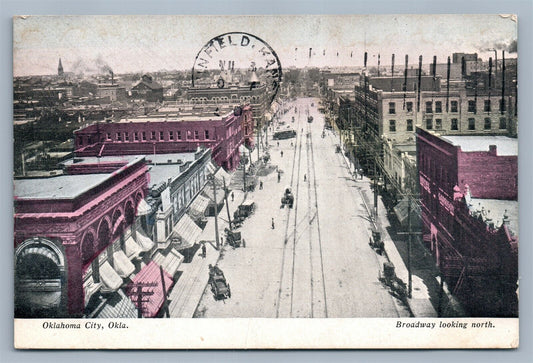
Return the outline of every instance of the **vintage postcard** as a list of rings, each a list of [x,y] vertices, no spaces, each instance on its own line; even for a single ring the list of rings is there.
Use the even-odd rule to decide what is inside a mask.
[[[18,16],[13,18],[14,237],[15,347],[23,349],[116,348],[195,349],[276,348],[518,348],[518,212],[517,17],[496,15],[195,16]]]

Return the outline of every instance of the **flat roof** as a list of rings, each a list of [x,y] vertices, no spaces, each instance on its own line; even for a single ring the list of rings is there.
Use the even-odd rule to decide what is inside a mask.
[[[441,136],[442,139],[449,142],[455,146],[460,146],[462,151],[466,152],[485,151],[489,151],[489,146],[494,145],[497,147],[497,155],[516,156],[518,153],[518,141],[516,138],[512,138],[505,136],[453,136],[447,135],[445,136]]]
[[[490,199],[470,198],[471,209],[477,212],[481,212],[484,219],[490,218],[496,227],[499,228],[503,222],[503,216],[507,215],[509,222],[509,228],[514,234],[518,236],[519,229],[518,206],[518,201]]]
[[[110,174],[85,174],[83,175],[64,175],[47,178],[21,179],[14,180],[14,197],[20,199],[72,199],[95,187],[108,178]]]

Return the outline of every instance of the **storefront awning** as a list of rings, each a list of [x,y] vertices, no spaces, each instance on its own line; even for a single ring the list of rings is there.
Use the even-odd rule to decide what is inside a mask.
[[[143,295],[142,312],[143,317],[155,317],[163,305],[164,299],[164,294],[167,293],[172,286],[174,282],[171,276],[163,269],[163,279],[164,277],[166,291],[163,293],[162,278],[160,268],[153,260],[148,265],[144,266],[138,274],[134,278],[131,284],[128,285],[127,294],[136,306],[138,306],[138,291],[136,285],[141,284],[153,284],[153,286],[146,286],[142,288],[142,292],[150,292],[151,296],[147,294]]]
[[[125,244],[125,251],[126,255],[130,260],[133,259],[138,258],[140,254],[142,251],[141,247],[134,240],[132,235],[131,235],[126,239]]]
[[[211,188],[204,188],[204,189],[201,194],[203,196],[209,199],[210,203],[208,204],[213,205],[214,205],[214,196],[213,189]],[[225,197],[225,191],[220,188],[219,187],[216,191],[216,200],[218,205],[220,205],[224,203]]]
[[[193,218],[197,219],[205,216],[206,209],[208,208],[209,204],[209,199],[201,195],[197,195],[197,196],[194,200],[189,207],[189,213]]]
[[[122,250],[113,253],[113,259],[114,267],[120,277],[125,278],[129,277],[135,270],[135,267]]]
[[[154,247],[155,243],[148,237],[144,235],[144,234],[137,230],[136,235],[136,239],[141,248],[143,252],[146,252],[150,250]]]
[[[394,211],[397,217],[400,224],[405,225],[408,223],[409,203],[409,199],[403,199],[394,207]],[[411,223],[414,224],[418,217],[417,217],[420,212],[418,206],[416,202],[411,201]]]
[[[139,203],[138,207],[137,208],[137,216],[140,216],[148,214],[151,212],[151,208],[148,204],[143,198]]]
[[[180,219],[173,229],[173,233],[174,237],[179,239],[179,241],[173,241],[173,245],[177,248],[186,248],[192,246],[197,240],[202,231],[187,214],[184,214]]]
[[[176,273],[184,258],[179,252],[172,248],[165,257],[159,250],[154,256],[152,260],[162,267],[165,271],[169,273],[169,275],[174,276]]]
[[[120,288],[123,282],[122,278],[116,272],[107,261],[101,265],[99,270],[101,279],[108,289],[115,291]]]
[[[131,299],[127,297],[123,291],[120,288],[117,292],[111,295],[102,309],[95,318],[100,318],[113,319],[120,318],[137,318],[138,315],[137,310]]]
[[[98,291],[102,286],[101,282],[96,283],[91,275],[84,282],[83,287],[84,291],[85,305],[87,305],[92,295]]]

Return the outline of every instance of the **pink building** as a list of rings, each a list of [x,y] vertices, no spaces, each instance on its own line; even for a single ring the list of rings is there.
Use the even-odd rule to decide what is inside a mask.
[[[453,294],[457,296],[472,316],[518,316],[518,302],[516,293],[518,273],[518,216],[517,183],[518,170],[517,155],[518,148],[517,139],[501,136],[442,136],[417,128],[417,150],[421,204],[424,238]]]
[[[92,294],[101,289],[116,291],[123,282],[122,277],[127,276],[133,266],[126,255],[129,248],[148,250],[154,244],[137,233],[137,245],[130,244],[126,246],[122,238],[124,230],[131,229],[139,205],[145,198],[148,187],[148,175],[144,157],[136,157],[128,161],[117,160],[87,165],[83,168],[78,168],[74,164],[69,170],[70,175],[62,175],[44,179],[15,179],[14,188],[15,302],[16,316],[43,317],[65,316],[76,317],[82,316],[86,305]]]
[[[223,167],[227,170],[234,170],[240,162],[239,146],[244,144],[248,147],[253,147],[253,129],[252,110],[249,105],[234,111],[225,116],[181,116],[169,118],[155,118],[143,117],[132,119],[127,119],[112,123],[97,123],[80,130],[75,131],[75,152],[77,156],[101,156],[178,153],[195,151],[199,145],[211,148],[213,158],[218,165]]]

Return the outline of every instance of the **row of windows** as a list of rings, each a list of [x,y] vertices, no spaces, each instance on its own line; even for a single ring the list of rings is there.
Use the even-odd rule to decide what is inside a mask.
[[[145,131],[139,132],[133,132],[130,139],[130,132],[119,132],[115,133],[115,141],[147,141],[147,136],[150,136],[150,140],[156,140],[156,136],[158,136],[158,140],[162,141],[165,140],[165,133],[168,137],[168,140],[184,140],[182,139],[188,140],[192,139],[196,140],[200,139],[200,133],[198,130],[194,130],[194,132],[190,131],[183,132],[181,131],[161,131],[157,132],[152,130],[149,134]],[[209,130],[204,130],[203,135],[205,139],[210,140],[210,134]],[[111,140],[112,137],[111,133],[106,133],[106,140]]]
[[[431,130],[434,126],[436,130],[442,130],[442,119],[435,119],[435,123],[433,125],[433,119],[429,117],[426,121],[426,129]],[[475,118],[468,118],[468,130],[476,130]],[[459,125],[457,118],[452,118],[451,121],[450,130],[458,130]],[[488,130],[492,129],[492,123],[490,118],[484,118],[484,125],[483,129]],[[413,119],[406,119],[406,131],[413,131]],[[396,132],[396,120],[389,120],[389,132]],[[504,118],[500,118],[499,123],[499,129],[507,129],[507,120]]]
[[[433,111],[433,101],[427,101],[425,104],[425,113],[442,113],[443,108],[442,101],[435,101],[435,108]],[[475,100],[468,100],[468,112],[477,112],[477,106]],[[458,101],[452,100],[450,103],[450,113],[458,113]],[[484,100],[484,105],[483,112],[491,112],[492,110],[491,99],[487,100]],[[396,102],[389,102],[389,114],[396,114]],[[405,108],[407,113],[413,112],[413,102],[405,102]],[[506,107],[505,100],[499,100],[499,111],[505,111]]]

